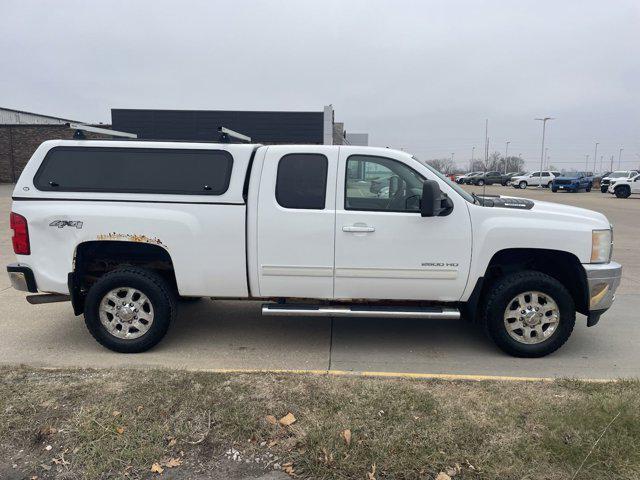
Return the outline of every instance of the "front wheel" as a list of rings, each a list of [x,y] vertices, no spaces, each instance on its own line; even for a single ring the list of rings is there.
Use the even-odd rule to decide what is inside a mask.
[[[485,181],[481,179],[479,180],[478,180],[476,184],[479,186],[483,186],[485,183]]]
[[[134,353],[146,351],[156,345],[165,335],[175,315],[176,310],[175,297],[170,287],[162,277],[152,271],[135,267],[124,267],[111,271],[100,278],[91,286],[85,301],[84,317],[86,325],[93,337],[102,345],[114,351],[124,353]]]
[[[630,196],[631,192],[630,187],[626,186],[621,186],[616,188],[614,192],[617,198],[627,198]]]
[[[600,187],[601,193],[607,193],[608,189],[608,186],[602,186]]]
[[[555,279],[543,273],[535,271],[525,271],[507,275],[498,280],[490,290],[483,311],[483,318],[488,335],[502,351],[517,357],[542,357],[555,351],[563,345],[572,333],[575,323],[575,308],[572,296],[564,286]]]
[[[590,192],[592,190],[592,186],[590,183],[586,188],[586,192]]]
[[[558,192],[558,188],[556,187],[552,187],[551,189],[553,193],[557,193]]]
[[[527,187],[527,182],[525,181],[520,181],[518,185],[520,189],[526,189]]]

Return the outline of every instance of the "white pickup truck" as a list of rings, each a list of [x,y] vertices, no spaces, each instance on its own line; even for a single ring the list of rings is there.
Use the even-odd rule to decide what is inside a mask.
[[[7,267],[14,288],[40,294],[26,297],[32,303],[70,300],[76,315],[83,313],[89,332],[103,345],[118,352],[141,352],[157,344],[167,332],[181,297],[205,297],[264,301],[263,315],[308,316],[410,317],[480,322],[501,350],[516,356],[539,357],[555,351],[571,336],[577,311],[587,316],[587,325],[594,325],[611,305],[621,278],[621,265],[611,261],[613,229],[602,214],[569,206],[509,197],[480,197],[471,195],[433,169],[404,152],[372,147],[304,145],[263,146],[259,145],[169,142],[60,140],[45,142],[36,150],[14,188],[11,220],[17,263]]]

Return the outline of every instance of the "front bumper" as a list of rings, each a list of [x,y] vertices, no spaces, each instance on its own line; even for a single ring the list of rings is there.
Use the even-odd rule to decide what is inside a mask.
[[[583,264],[586,274],[589,299],[589,312],[587,325],[592,326],[596,324],[603,313],[610,308],[615,298],[615,292],[620,284],[622,275],[622,266],[616,262],[611,262],[604,264]]]
[[[38,292],[34,275],[31,269],[26,266],[18,264],[11,264],[7,266],[7,270],[13,289],[34,293]]]

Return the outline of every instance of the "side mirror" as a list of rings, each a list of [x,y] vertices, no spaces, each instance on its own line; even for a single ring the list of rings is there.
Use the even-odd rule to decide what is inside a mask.
[[[441,192],[438,182],[431,180],[426,180],[423,184],[422,197],[420,203],[420,208],[421,216],[424,217],[445,216],[450,214],[453,209],[453,203],[447,195]]]

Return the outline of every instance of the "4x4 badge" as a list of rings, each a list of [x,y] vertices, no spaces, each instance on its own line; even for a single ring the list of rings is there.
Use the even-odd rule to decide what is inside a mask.
[[[78,229],[82,229],[83,225],[83,221],[77,221],[59,220],[55,220],[50,223],[49,226],[61,228],[66,227],[64,226],[74,227]]]

